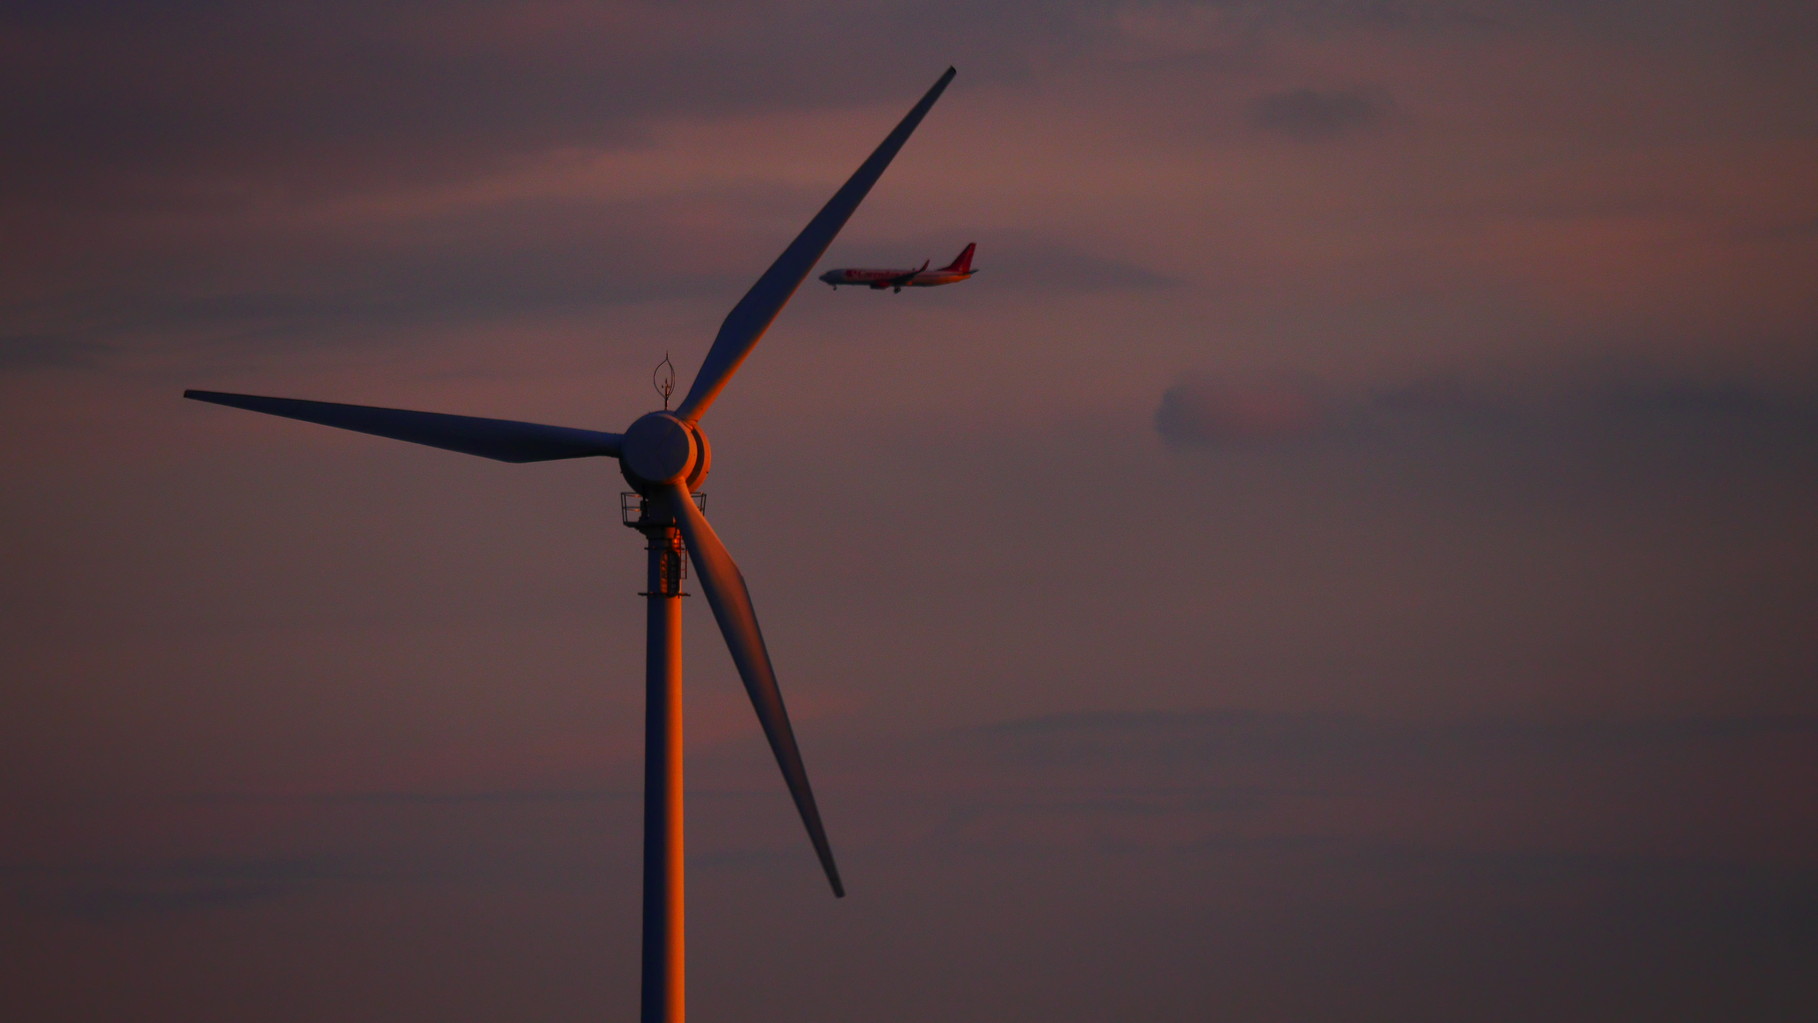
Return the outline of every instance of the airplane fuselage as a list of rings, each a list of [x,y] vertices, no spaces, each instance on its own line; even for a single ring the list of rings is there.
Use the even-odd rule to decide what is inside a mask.
[[[970,265],[977,245],[969,243],[952,263],[937,269],[929,270],[927,261],[919,268],[887,269],[859,268],[834,269],[821,274],[818,279],[836,289],[841,286],[862,286],[877,290],[889,288],[899,291],[905,287],[932,287],[955,283],[969,279],[975,272]]]
[[[969,279],[975,271],[958,272],[943,270],[918,271],[914,268],[892,269],[851,268],[831,270],[821,275],[820,280],[833,286],[863,286],[878,289],[894,287],[930,287],[950,284]]]

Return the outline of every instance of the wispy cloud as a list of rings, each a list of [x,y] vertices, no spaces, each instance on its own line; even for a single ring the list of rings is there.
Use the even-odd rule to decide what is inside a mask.
[[[1415,757],[1619,756],[1643,749],[1668,756],[1721,746],[1744,747],[1759,741],[1802,743],[1818,735],[1818,717],[1795,716],[1536,719],[1532,718],[1485,718],[1424,722],[1325,712],[1271,712],[1247,710],[1085,712],[1016,719],[980,726],[961,734],[976,751],[1030,762],[1072,766],[1094,763],[1173,765],[1299,760],[1354,764],[1363,759]]]
[[[1321,140],[1333,138],[1352,132],[1380,127],[1386,122],[1393,109],[1393,102],[1381,91],[1360,88],[1333,90],[1303,88],[1265,95],[1254,100],[1250,107],[1251,124],[1261,130],[1303,140]]]
[[[1584,372],[1553,382],[1521,381],[1497,386],[1473,383],[1447,376],[1431,376],[1392,386],[1342,389],[1294,379],[1223,378],[1209,375],[1187,377],[1165,391],[1155,414],[1156,430],[1172,446],[1212,448],[1294,441],[1335,440],[1388,444],[1414,439],[1516,440],[1600,442],[1620,440],[1679,442],[1695,439],[1720,444],[1761,445],[1818,441],[1818,395],[1792,387],[1773,387],[1731,378],[1678,375],[1633,367],[1623,372]]]
[[[210,858],[154,862],[132,861],[44,866],[26,864],[0,867],[0,878],[26,908],[71,916],[98,924],[205,912],[270,901],[306,893],[325,880],[347,877],[346,865],[325,859],[271,858]]]

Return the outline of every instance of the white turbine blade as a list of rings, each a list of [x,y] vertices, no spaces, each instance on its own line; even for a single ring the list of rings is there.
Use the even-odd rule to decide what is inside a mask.
[[[711,526],[683,487],[672,485],[662,490],[663,501],[679,525],[699,582],[704,591],[817,854],[836,896],[844,897],[842,885],[743,576]]]
[[[757,281],[727,316],[689,391],[676,414],[687,422],[697,421],[718,395],[858,206],[955,75],[951,66]]]
[[[509,462],[527,462],[595,456],[618,456],[621,445],[621,435],[579,429],[503,420],[316,401],[217,392],[191,389],[184,392],[186,398],[254,411]]]

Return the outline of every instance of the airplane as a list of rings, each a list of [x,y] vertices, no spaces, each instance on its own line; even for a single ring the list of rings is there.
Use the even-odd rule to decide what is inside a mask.
[[[920,268],[910,270],[894,269],[834,269],[822,274],[819,279],[836,290],[840,286],[866,286],[875,290],[881,290],[888,287],[899,293],[903,287],[931,287],[964,281],[977,272],[970,267],[976,244],[970,242],[958,257],[946,266],[930,271],[926,260]]]

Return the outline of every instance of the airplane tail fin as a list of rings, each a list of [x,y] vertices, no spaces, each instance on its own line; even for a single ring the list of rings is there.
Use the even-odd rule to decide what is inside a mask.
[[[949,265],[940,269],[944,272],[967,273],[971,271],[971,263],[977,243],[969,243],[958,257]]]

